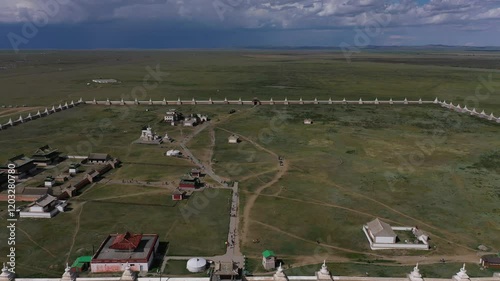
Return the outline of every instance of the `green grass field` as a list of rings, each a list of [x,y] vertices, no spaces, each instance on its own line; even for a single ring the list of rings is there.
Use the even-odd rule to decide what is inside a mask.
[[[297,267],[320,255],[326,259],[345,261],[332,263],[330,268],[339,275],[403,276],[412,269],[402,262],[406,258],[475,257],[478,245],[486,245],[493,252],[500,250],[497,234],[500,229],[500,174],[500,125],[450,111],[435,106],[227,106],[140,106],[112,107],[84,105],[0,132],[0,163],[20,153],[30,154],[46,143],[68,155],[86,155],[92,152],[108,153],[122,161],[122,165],[71,202],[71,210],[49,220],[19,220],[18,225],[18,277],[34,276],[59,277],[66,261],[91,253],[109,233],[128,231],[159,234],[162,242],[168,243],[168,254],[206,256],[224,253],[228,227],[228,190],[209,200],[209,207],[197,208],[204,195],[198,192],[186,202],[173,203],[170,199],[171,188],[118,184],[122,180],[165,182],[176,181],[194,167],[189,161],[163,156],[168,149],[179,149],[178,142],[192,132],[193,128],[173,127],[161,121],[166,110],[176,108],[185,114],[206,113],[214,122],[215,146],[212,152],[209,130],[205,130],[187,144],[196,156],[206,162],[212,160],[216,174],[240,182],[240,216],[250,197],[275,178],[281,168],[284,175],[262,190],[250,210],[250,218],[241,219],[240,224],[248,223],[249,229],[241,250],[251,261],[250,271],[262,272],[259,259],[263,249],[271,249],[288,264]],[[5,89],[0,96],[0,105],[47,106],[65,100],[119,98],[132,99],[131,89],[142,84],[146,66],[161,65],[161,70],[169,73],[159,86],[138,99],[215,98],[302,98],[395,99],[433,99],[437,96],[455,103],[477,100],[479,108],[496,112],[500,107],[500,97],[487,93],[484,78],[494,88],[499,77],[496,52],[475,57],[455,54],[412,53],[408,54],[363,53],[347,64],[339,53],[290,51],[178,52],[54,52],[43,55],[32,52],[19,66],[0,73],[0,82]],[[431,251],[371,251],[360,226],[378,216],[392,225],[417,226],[429,234],[432,247]],[[160,135],[168,134],[177,141],[155,146],[133,144],[147,124]],[[426,276],[449,277],[459,269],[458,263],[421,265]],[[116,85],[87,86],[88,81],[96,77],[115,78],[123,83]],[[21,108],[0,108],[0,122],[19,115]],[[165,270],[166,274],[181,275],[186,273],[180,263],[172,262]],[[227,144],[227,137],[234,132],[245,138],[238,144]],[[194,207],[193,215],[187,220],[181,218],[186,206]],[[471,276],[492,275],[471,265]],[[280,167],[276,154],[286,158],[287,167]],[[10,54],[0,53],[0,62],[13,60]],[[314,270],[310,266],[303,269],[291,268],[288,273]],[[5,218],[5,203],[0,203],[0,217]],[[313,118],[314,125],[303,125],[304,118]],[[478,96],[475,91],[481,84],[483,92]],[[7,234],[0,232],[1,242]],[[6,245],[0,245],[0,251],[4,252]],[[380,265],[382,259],[390,264]]]

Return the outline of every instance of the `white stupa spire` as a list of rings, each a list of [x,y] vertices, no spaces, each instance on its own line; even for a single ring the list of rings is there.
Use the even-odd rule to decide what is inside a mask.
[[[76,274],[75,274],[71,272],[71,268],[69,266],[67,262],[66,264],[65,271],[63,275],[62,276],[61,281],[72,281],[76,280]]]
[[[125,269],[122,275],[121,280],[127,281],[131,281],[136,280],[136,278],[135,274],[131,269],[131,268],[128,262],[127,261],[125,268]]]
[[[437,104],[439,102],[437,96],[433,102],[435,104]]]
[[[14,274],[11,273],[7,267],[5,263],[3,263],[2,271],[0,275],[0,281],[10,281],[14,280]]]
[[[282,264],[280,263],[278,268],[277,269],[276,273],[274,274],[273,279],[276,281],[286,281],[289,279],[283,271]]]
[[[418,263],[417,263],[413,270],[408,276],[410,280],[411,281],[423,281],[422,275],[420,274],[418,266]]]
[[[470,280],[470,278],[467,273],[467,270],[465,268],[465,264],[464,262],[463,266],[457,274],[453,276],[453,280],[459,281],[463,281]]]

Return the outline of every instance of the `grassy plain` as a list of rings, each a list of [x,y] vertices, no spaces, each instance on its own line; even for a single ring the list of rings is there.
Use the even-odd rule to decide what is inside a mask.
[[[500,98],[487,91],[482,81],[490,81],[489,87],[498,87],[496,83],[500,77],[498,60],[500,56],[499,52],[484,52],[470,51],[448,53],[428,51],[383,53],[363,52],[353,56],[351,62],[346,61],[341,52],[288,50],[276,51],[240,50],[236,51],[111,51],[45,51],[16,54],[5,52],[0,53],[0,65],[8,68],[0,71],[0,81],[3,93],[0,105],[27,105],[46,106],[66,100],[104,98],[134,100],[134,95],[141,99],[174,99],[209,98],[283,98],[316,97],[326,99],[330,97],[337,99],[348,98],[362,99],[414,98],[433,99],[437,96],[448,101],[464,104],[464,99],[475,96],[476,90],[480,86],[478,105],[468,99],[468,106],[482,108],[490,111],[499,108]],[[162,74],[158,85],[143,92],[132,89],[143,84],[143,78],[150,73],[145,67],[156,69],[157,64]],[[87,85],[91,80],[100,77],[118,79],[122,83],[114,85]]]
[[[216,174],[240,181],[240,215],[250,196],[274,178],[280,167],[275,156],[245,140],[235,145],[227,144],[227,136],[236,133],[285,158],[288,164],[284,177],[262,190],[245,221],[250,227],[242,248],[244,254],[256,262],[264,249],[272,249],[294,268],[311,262],[311,258],[322,257],[340,262],[330,265],[335,274],[363,274],[367,271],[382,276],[400,276],[410,270],[405,261],[407,257],[476,259],[476,247],[482,244],[497,252],[500,248],[496,233],[500,230],[500,174],[500,127],[496,124],[447,111],[435,106],[264,106],[253,108],[245,106],[180,106],[182,113],[205,113],[216,122],[214,152],[206,148],[211,139],[208,131],[203,131],[187,145],[204,161],[212,160]],[[363,53],[347,63],[339,53],[290,51],[187,52],[60,52],[29,53],[20,63],[12,54],[0,53],[0,63],[13,66],[0,72],[0,82],[5,89],[0,96],[0,104],[42,106],[57,104],[62,100],[119,98],[132,99],[131,92],[148,72],[144,67],[161,65],[161,70],[169,73],[156,89],[148,90],[143,99],[209,98],[313,98],[358,99],[387,98],[432,99],[436,96],[458,104],[471,97],[478,98],[480,108],[496,111],[500,108],[500,98],[495,94],[474,96],[481,77],[495,81],[499,79],[497,52],[474,57],[461,54],[383,54]],[[168,149],[179,148],[177,143],[149,146],[133,144],[143,126],[150,125],[159,133],[180,140],[194,129],[175,127],[160,122],[167,108],[158,106],[118,107],[80,106],[73,109],[2,131],[0,137],[0,162],[20,153],[31,154],[37,147],[48,144],[67,154],[85,155],[91,152],[105,152],[122,159],[123,165],[71,203],[72,210],[49,220],[20,220],[19,225],[19,276],[60,276],[65,260],[89,253],[111,232],[129,231],[160,233],[162,241],[169,242],[169,255],[210,255],[222,253],[227,233],[228,191],[210,201],[210,206],[187,222],[180,218],[180,208],[196,199],[196,195],[186,202],[172,204],[169,189],[117,184],[119,180],[174,181],[194,167],[189,161],[162,156]],[[360,225],[377,216],[394,225],[416,225],[430,234],[432,247],[429,252],[411,251],[370,251]],[[448,276],[460,267],[454,264],[453,268],[430,265],[424,270],[433,276]],[[97,77],[115,78],[123,82],[117,85],[87,86],[87,81]],[[0,122],[19,115],[10,108],[0,108]],[[183,274],[180,265],[174,263],[165,270],[171,274]],[[392,260],[392,265],[381,268],[380,260]],[[302,122],[306,118],[313,118],[314,124],[306,127]],[[5,204],[1,203],[0,214],[5,218]],[[239,112],[229,117],[228,111],[233,107]],[[253,271],[262,271],[257,262]]]

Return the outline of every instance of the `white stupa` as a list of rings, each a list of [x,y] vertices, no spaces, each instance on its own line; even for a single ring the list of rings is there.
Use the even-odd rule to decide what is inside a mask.
[[[14,278],[14,274],[11,273],[6,266],[6,265],[7,264],[3,263],[2,271],[0,275],[0,281],[12,281],[16,278]]]
[[[476,109],[474,107],[473,109],[470,113],[470,115],[476,115],[477,113]]]
[[[376,98],[374,102],[374,104],[378,105],[379,103],[378,98]]]
[[[467,272],[465,268],[465,262],[460,270],[456,275],[454,275],[452,279],[458,281],[463,281],[470,280],[470,278],[467,274]]]
[[[390,104],[392,105],[393,104],[393,100],[394,99],[390,98],[389,103]]]
[[[346,103],[346,99],[344,97],[342,101],[344,103]]]
[[[22,115],[20,115],[17,121],[21,123],[24,123],[24,119],[23,119]]]
[[[288,281],[288,277],[286,275],[283,271],[282,266],[281,262],[276,272],[273,276],[274,281]]]
[[[325,259],[321,267],[320,271],[316,272],[316,276],[318,280],[333,280],[331,274],[326,265],[326,261]]]
[[[120,280],[127,281],[132,281],[136,280],[136,274],[132,271],[130,266],[127,261],[127,263],[125,267],[125,269],[120,279]]]
[[[406,97],[403,102],[404,104],[408,104],[408,101]]]
[[[437,96],[433,102],[435,104],[439,103]]]
[[[9,121],[5,124],[8,125],[12,126],[13,124],[13,122],[11,118],[9,118]]]
[[[358,103],[361,104],[363,104],[363,102],[361,98],[360,98]]]
[[[422,275],[420,274],[418,266],[418,263],[417,263],[413,270],[408,276],[409,280],[412,281],[423,281]]]
[[[75,281],[77,276],[76,275],[76,274],[71,272],[71,269],[67,263],[66,266],[64,274],[62,276],[61,281]]]
[[[423,103],[422,99],[420,97],[418,103],[421,104]]]
[[[492,114],[494,113],[491,113],[488,118],[488,120],[495,120],[496,119],[494,115]]]

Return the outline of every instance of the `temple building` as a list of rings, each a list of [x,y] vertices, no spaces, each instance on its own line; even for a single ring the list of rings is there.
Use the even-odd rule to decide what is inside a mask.
[[[6,173],[12,169],[9,169],[9,165],[11,165],[15,166],[13,170],[14,170],[14,173],[8,173],[13,176],[15,177],[13,178],[19,179],[27,177],[31,174],[35,172],[37,167],[33,159],[30,158],[25,156],[24,154],[20,154],[20,155],[14,157],[8,160],[4,165],[0,167],[0,172],[2,171]]]
[[[132,234],[127,232],[123,234],[111,234],[106,238],[92,258],[91,263],[91,270],[93,273],[106,272],[119,272],[124,271],[127,266],[130,266],[130,270],[144,272],[149,271],[159,244],[159,236],[156,234]]]
[[[60,152],[56,149],[51,148],[49,145],[45,145],[45,146],[38,148],[32,156],[31,158],[33,159],[35,164],[40,167],[44,167],[58,162],[60,156]]]
[[[137,140],[138,143],[147,144],[159,144],[163,142],[162,137],[158,135],[154,132],[150,126],[147,126],[142,129],[141,135],[138,141]]]
[[[41,197],[35,201],[31,203],[24,209],[20,211],[19,216],[23,218],[50,218],[54,216],[60,212],[64,212],[65,208],[67,205],[66,201],[62,201],[51,195],[46,194]]]

